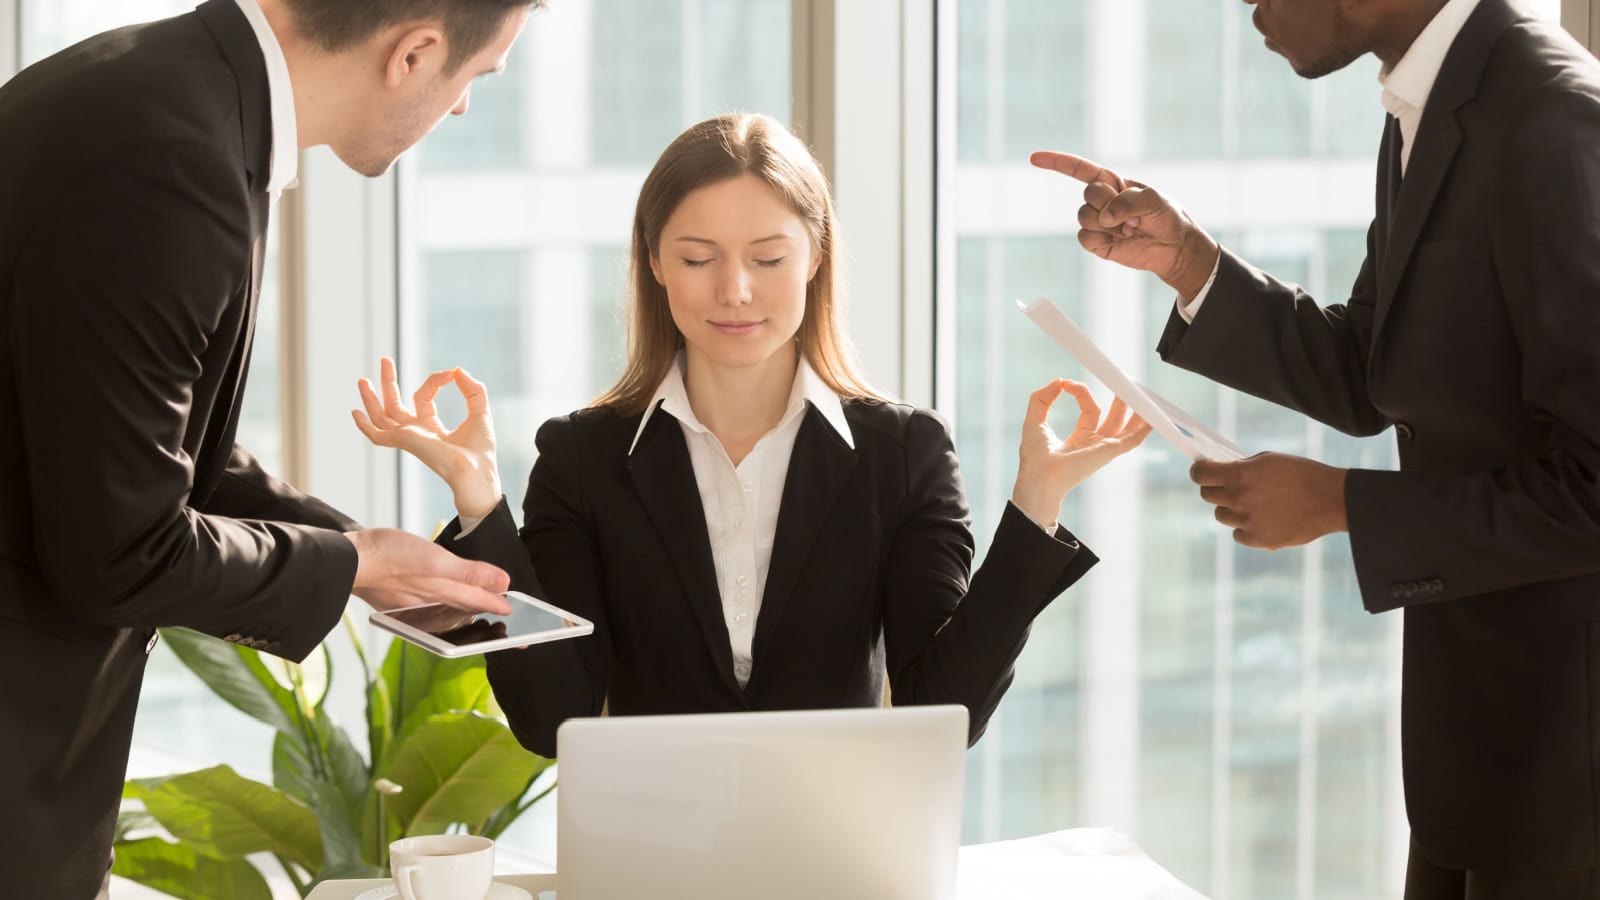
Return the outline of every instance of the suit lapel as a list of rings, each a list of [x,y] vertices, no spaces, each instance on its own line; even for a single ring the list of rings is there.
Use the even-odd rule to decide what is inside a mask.
[[[1378,291],[1375,311],[1373,345],[1377,343],[1389,311],[1395,300],[1402,278],[1464,137],[1456,112],[1474,98],[1494,44],[1519,14],[1503,0],[1484,0],[1466,22],[1446,56],[1424,112],[1388,226],[1387,240],[1381,244]],[[1385,150],[1392,144],[1386,137]]]
[[[252,192],[265,192],[270,176],[272,130],[270,96],[265,60],[258,40],[249,22],[233,0],[210,0],[197,8],[196,12],[211,32],[234,74],[238,91],[241,135],[245,154],[244,164]]]
[[[217,375],[218,382],[200,451],[196,455],[195,483],[191,503],[203,507],[232,457],[252,347],[259,293],[262,280],[270,202],[265,190],[269,177],[272,131],[269,86],[261,46],[247,19],[232,0],[210,0],[195,10],[211,33],[233,73],[238,95],[239,123],[243,156],[239,161],[250,189],[251,269],[243,275],[242,294],[230,299],[242,305],[226,370]]]
[[[733,673],[731,647],[713,562],[706,520],[688,450],[679,425],[671,415],[657,410],[626,463],[638,496],[675,565],[685,594],[722,680],[736,694],[741,693]]]
[[[1400,147],[1401,133],[1398,122],[1393,116],[1386,116],[1386,124],[1380,148],[1375,206],[1376,211],[1376,245],[1379,256],[1375,261],[1381,274],[1395,215],[1401,181]]]
[[[769,568],[752,647],[755,668],[759,670],[764,651],[769,646],[818,535],[828,521],[828,515],[856,464],[857,455],[816,409],[808,405],[805,419],[797,435],[785,482]]]

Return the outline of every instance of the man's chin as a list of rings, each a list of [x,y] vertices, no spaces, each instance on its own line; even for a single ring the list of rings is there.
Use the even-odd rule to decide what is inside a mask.
[[[363,154],[359,155],[344,152],[335,148],[335,155],[350,169],[365,177],[376,178],[383,176],[394,166],[398,156],[376,157]]]

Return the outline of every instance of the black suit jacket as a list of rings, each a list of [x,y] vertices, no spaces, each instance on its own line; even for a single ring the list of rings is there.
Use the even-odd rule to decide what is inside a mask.
[[[1372,612],[1405,608],[1402,736],[1407,807],[1415,838],[1435,864],[1515,871],[1588,867],[1597,863],[1597,797],[1600,793],[1600,221],[1600,65],[1567,35],[1500,0],[1483,0],[1451,47],[1425,110],[1404,178],[1398,185],[1398,128],[1385,134],[1367,256],[1347,305],[1319,308],[1304,294],[1225,253],[1212,291],[1191,327],[1175,315],[1159,347],[1167,360],[1358,435],[1397,429],[1401,472],[1351,471],[1346,491],[1350,538],[1364,604]]]
[[[298,660],[313,649],[344,609],[357,562],[350,543],[334,530],[352,526],[347,518],[265,475],[234,439],[250,348],[267,220],[270,119],[264,60],[249,24],[232,1],[214,0],[190,15],[95,37],[25,70],[0,89],[0,433],[0,808],[7,896],[92,898],[105,871],[146,654],[157,626],[187,626]]]
[[[960,703],[969,709],[970,739],[976,741],[1012,678],[1012,667],[1036,615],[1098,560],[1062,527],[1053,538],[1009,504],[983,566],[972,572],[974,546],[954,449],[946,427],[932,415],[903,405],[848,401],[844,406],[855,447],[848,446],[814,408],[808,407],[791,458],[753,643],[753,669],[742,691],[736,680],[705,519],[688,451],[678,421],[665,412],[653,415],[631,456],[628,451],[642,418],[595,409],[552,420],[540,428],[520,536],[505,503],[463,539],[454,521],[439,539],[458,553],[503,566],[516,587],[596,622],[594,636],[489,655],[488,677],[516,735],[529,750],[554,757],[557,727],[569,717],[598,715],[609,698],[610,714],[657,714],[875,706],[881,704],[886,667],[895,704]]]

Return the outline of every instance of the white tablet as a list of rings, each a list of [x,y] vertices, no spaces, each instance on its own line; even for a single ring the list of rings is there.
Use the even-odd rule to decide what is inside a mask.
[[[591,622],[521,592],[509,591],[504,594],[513,609],[509,615],[465,611],[441,604],[430,604],[372,613],[370,623],[443,657],[460,657],[592,634],[594,626]]]

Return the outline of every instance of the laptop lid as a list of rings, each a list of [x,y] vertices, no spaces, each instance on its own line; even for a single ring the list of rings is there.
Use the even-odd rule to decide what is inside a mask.
[[[661,900],[715,900],[760,897],[770,900],[950,900],[955,894],[968,714],[960,705],[903,708],[572,719],[559,728],[558,871],[560,900],[615,900],[642,896]]]

